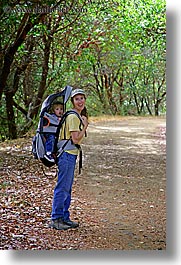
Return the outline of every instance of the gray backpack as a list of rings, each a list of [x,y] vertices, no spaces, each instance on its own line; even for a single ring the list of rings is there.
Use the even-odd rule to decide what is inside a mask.
[[[46,139],[45,134],[47,133],[51,133],[55,134],[55,136],[54,151],[53,151],[55,158],[59,157],[63,152],[65,150],[72,150],[77,148],[81,150],[80,146],[78,145],[73,144],[73,142],[69,139],[62,140],[58,142],[59,134],[62,126],[65,121],[67,116],[71,114],[75,114],[80,120],[80,127],[81,125],[81,119],[77,112],[76,112],[72,110],[66,111],[61,118],[59,122],[51,115],[47,112],[50,110],[51,106],[54,102],[59,102],[64,105],[64,110],[65,112],[66,103],[71,95],[72,87],[68,86],[66,86],[63,90],[63,91],[53,94],[49,95],[44,101],[41,108],[40,114],[40,118],[37,130],[35,136],[33,137],[32,144],[32,153],[34,157],[34,158],[40,160],[45,166],[50,167],[51,167],[56,164],[56,159],[54,163],[49,161],[44,157],[45,153],[45,145]],[[79,168],[83,166],[81,164],[79,159],[79,161]]]

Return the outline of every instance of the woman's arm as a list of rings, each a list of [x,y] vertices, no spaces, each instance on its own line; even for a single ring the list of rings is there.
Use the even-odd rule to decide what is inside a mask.
[[[71,133],[71,137],[74,144],[78,144],[79,142],[83,137],[85,133],[88,126],[88,119],[84,116],[82,116],[82,121],[84,126],[82,130],[83,131],[72,131]]]

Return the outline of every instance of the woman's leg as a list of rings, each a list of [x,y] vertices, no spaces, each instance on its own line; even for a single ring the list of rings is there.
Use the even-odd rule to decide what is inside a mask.
[[[66,152],[64,152],[58,159],[58,178],[56,186],[54,190],[53,204],[52,207],[52,220],[54,220],[60,218],[64,220],[68,217],[69,219],[69,210],[71,199],[71,191],[74,177],[74,173],[77,155],[72,155]]]

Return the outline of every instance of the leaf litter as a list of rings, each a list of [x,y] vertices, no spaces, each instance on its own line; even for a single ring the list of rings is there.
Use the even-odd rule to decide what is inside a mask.
[[[166,244],[166,127],[164,118],[142,118],[130,117],[126,119],[118,118],[107,120],[90,121],[90,126],[87,137],[82,145],[83,151],[83,169],[81,175],[76,171],[72,194],[72,201],[70,210],[72,219],[80,222],[80,228],[60,231],[47,228],[50,221],[53,192],[56,181],[57,168],[45,169],[41,163],[36,161],[31,154],[31,136],[11,141],[0,143],[0,152],[1,190],[0,194],[1,214],[0,224],[1,230],[0,249],[30,250],[89,250],[93,249],[112,250],[166,250]],[[108,128],[115,128],[113,131]]]

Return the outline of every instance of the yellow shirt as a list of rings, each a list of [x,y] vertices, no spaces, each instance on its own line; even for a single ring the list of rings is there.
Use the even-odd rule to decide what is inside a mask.
[[[62,128],[60,134],[60,139],[70,139],[72,130],[73,131],[81,131],[83,128],[83,126],[76,114],[69,114],[67,117],[65,122],[63,123]],[[78,155],[78,149],[74,150],[68,150],[64,151],[67,152],[71,154]],[[80,144],[82,140],[83,139],[81,139],[78,144]]]

